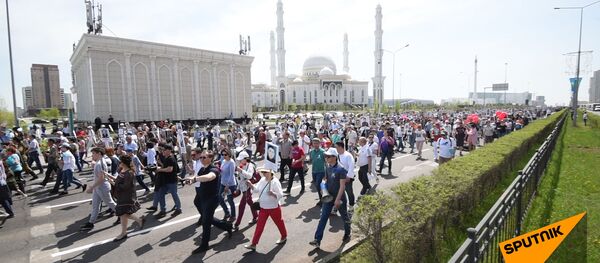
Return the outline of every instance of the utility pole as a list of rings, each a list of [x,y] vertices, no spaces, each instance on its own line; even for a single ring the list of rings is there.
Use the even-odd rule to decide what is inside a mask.
[[[9,54],[10,67],[11,77],[12,92],[13,106],[13,110],[14,116],[15,126],[19,126],[18,116],[17,113],[16,96],[14,78],[13,62],[12,53],[11,38],[10,29],[9,8],[8,4],[8,0],[5,0],[6,7],[7,29],[8,38]]]

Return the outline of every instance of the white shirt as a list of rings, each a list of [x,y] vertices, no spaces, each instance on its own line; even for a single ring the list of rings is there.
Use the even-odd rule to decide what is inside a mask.
[[[265,177],[262,177],[260,181],[255,185],[253,192],[257,193],[259,196],[260,207],[266,209],[273,209],[279,207],[279,201],[283,196],[283,192],[279,180],[275,177],[273,177],[270,183],[266,181]],[[272,191],[275,193],[276,197],[271,196],[268,191]]]
[[[149,148],[147,151],[146,155],[147,159],[147,165],[156,165],[156,150],[153,148]]]
[[[308,153],[310,142],[310,138],[306,135],[302,136],[299,136],[298,140],[299,144],[299,146],[303,149],[305,153]]]
[[[368,157],[372,157],[372,152],[368,144],[364,144],[366,145],[360,147],[358,154],[357,166],[361,167],[365,165],[368,165]]]
[[[451,151],[452,149],[456,147],[456,142],[453,138],[446,139],[442,137],[438,139],[437,148],[438,150],[439,148],[439,155],[440,157],[449,158],[453,158],[454,156]]]
[[[420,142],[425,141],[426,132],[425,131],[421,129],[422,130],[415,130],[415,140],[416,142]]]
[[[32,152],[38,152],[39,154],[39,144],[36,139],[32,139],[29,143],[29,151]]]
[[[63,166],[62,171],[70,170],[74,171],[75,167],[75,159],[73,154],[68,150],[62,153]]]
[[[339,161],[342,167],[347,170],[347,178],[354,178],[354,159],[352,155],[348,151],[344,151],[344,153],[339,155]]]
[[[355,145],[357,143],[358,135],[356,131],[355,130],[351,130],[348,134],[348,144],[351,145]]]

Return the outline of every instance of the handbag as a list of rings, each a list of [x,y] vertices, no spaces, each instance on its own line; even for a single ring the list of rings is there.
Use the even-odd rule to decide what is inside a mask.
[[[259,196],[258,200],[251,205],[251,209],[255,210],[259,210],[261,209],[260,202],[260,198],[264,192],[267,187],[269,187],[270,190],[270,181],[267,186],[265,186],[261,192],[261,194]]]

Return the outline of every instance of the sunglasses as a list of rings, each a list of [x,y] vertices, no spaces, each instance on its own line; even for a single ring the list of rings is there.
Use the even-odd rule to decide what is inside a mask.
[[[208,159],[208,157],[204,156],[200,156],[199,159]]]

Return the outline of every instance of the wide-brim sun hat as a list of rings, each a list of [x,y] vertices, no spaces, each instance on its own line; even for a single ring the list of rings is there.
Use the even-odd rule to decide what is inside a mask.
[[[336,149],[334,148],[330,148],[326,151],[325,151],[324,155],[329,156],[336,156],[337,158],[338,154],[338,153]]]
[[[265,167],[261,167],[256,170],[260,173],[267,172],[273,174],[274,174],[274,171],[272,169]]]

